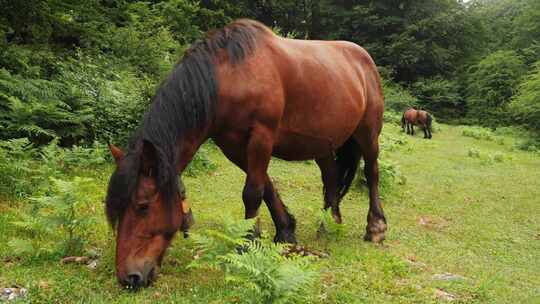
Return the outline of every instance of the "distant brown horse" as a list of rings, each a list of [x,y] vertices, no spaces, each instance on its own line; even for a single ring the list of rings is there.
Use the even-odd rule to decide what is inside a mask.
[[[249,20],[239,20],[209,34],[206,39],[193,45],[158,90],[140,128],[132,139],[126,154],[116,147],[110,145],[117,167],[110,180],[106,202],[106,211],[109,221],[116,229],[116,275],[121,284],[134,287],[147,286],[155,277],[165,252],[177,230],[185,226],[187,210],[182,207],[185,198],[178,175],[182,173],[202,143],[211,137],[228,159],[247,174],[242,196],[245,207],[245,218],[256,218],[262,200],[267,204],[276,229],[275,241],[295,243],[295,222],[280,198],[267,172],[271,156],[289,160],[315,159],[320,168],[324,187],[324,209],[331,208],[336,221],[341,222],[339,203],[351,185],[361,157],[365,158],[365,173],[369,188],[369,208],[365,240],[379,242],[383,240],[387,225],[378,194],[378,138],[382,128],[383,100],[380,78],[373,60],[364,49],[350,42],[301,41],[278,37],[262,24]],[[230,209],[229,202],[223,201],[222,209]]]
[[[418,110],[411,108],[404,112],[402,119],[402,128],[404,132],[406,127],[407,134],[414,135],[414,125],[419,126],[424,132],[424,138],[432,139],[432,119],[431,115],[427,112],[422,110]]]

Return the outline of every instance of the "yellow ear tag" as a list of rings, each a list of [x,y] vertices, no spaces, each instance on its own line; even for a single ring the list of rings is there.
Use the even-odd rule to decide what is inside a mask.
[[[182,210],[184,214],[185,214],[189,213],[190,209],[190,206],[186,198],[185,200],[183,200],[181,204],[182,204]]]

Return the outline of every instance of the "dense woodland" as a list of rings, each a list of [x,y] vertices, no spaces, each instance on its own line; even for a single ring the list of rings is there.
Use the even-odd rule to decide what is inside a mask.
[[[513,125],[523,126],[540,135],[540,0],[475,0],[467,2],[452,0],[384,0],[370,1],[348,0],[286,0],[280,1],[252,0],[164,0],[138,1],[128,0],[0,0],[0,139],[27,137],[36,144],[44,144],[57,137],[62,145],[89,144],[95,141],[124,143],[137,125],[156,88],[193,41],[201,38],[209,30],[220,27],[237,18],[247,17],[262,21],[280,35],[302,39],[339,39],[352,41],[366,48],[375,60],[384,79],[387,110],[401,111],[410,105],[430,110],[441,121],[486,125],[490,127]]]

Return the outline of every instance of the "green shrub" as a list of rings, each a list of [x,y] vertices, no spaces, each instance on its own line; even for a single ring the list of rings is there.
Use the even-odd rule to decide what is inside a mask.
[[[332,214],[331,209],[327,210],[320,210],[318,214],[316,224],[316,228],[319,232],[318,235],[328,239],[337,240],[341,239],[346,233],[346,224],[339,224],[334,221]]]
[[[51,178],[52,187],[49,193],[30,199],[32,206],[29,212],[20,212],[18,220],[13,222],[15,226],[26,232],[27,238],[18,238],[10,240],[9,244],[16,254],[38,256],[44,253],[52,253],[57,252],[64,256],[81,254],[85,241],[85,237],[88,230],[91,218],[82,216],[79,211],[87,204],[81,191],[90,179],[76,177],[71,181],[65,181],[58,179]]]
[[[504,153],[500,152],[495,152],[495,153],[490,155],[490,159],[491,158],[496,162],[502,162],[507,158]]]
[[[292,303],[305,302],[310,294],[309,290],[317,275],[311,266],[311,259],[297,256],[287,257],[282,254],[287,245],[274,243],[265,239],[248,241],[245,237],[253,227],[254,221],[228,222],[219,229],[207,231],[203,234],[193,234],[193,240],[195,244],[196,258],[188,267],[217,269],[224,272],[226,281],[233,283],[235,293],[246,303]],[[237,251],[242,247],[242,252]]]
[[[392,82],[387,80],[383,79],[383,89],[385,104],[385,109],[395,111],[401,113],[407,109],[411,107],[416,107],[419,101],[407,90],[398,84]]]
[[[402,113],[399,113],[395,111],[391,110],[385,110],[383,117],[383,121],[386,123],[390,123],[398,125],[402,126],[401,125]]]
[[[398,164],[393,162],[387,161],[379,158],[378,165],[379,163],[379,191],[381,196],[383,197],[390,193],[395,189],[397,185],[405,185],[407,182],[407,178],[401,171]],[[365,177],[361,169],[359,169],[357,183],[362,186],[367,184]],[[363,169],[363,166],[358,167]]]
[[[388,152],[390,151],[394,151],[400,148],[401,147],[405,146],[409,143],[409,139],[406,135],[402,134],[396,134],[387,132],[381,134],[379,143],[382,153]]]
[[[478,150],[474,148],[469,148],[468,152],[468,156],[474,158],[480,158],[480,154],[479,150]]]
[[[515,147],[520,150],[525,151],[532,152],[536,152],[540,151],[540,140],[533,138],[534,139],[529,139],[521,141],[517,143],[516,143]]]
[[[423,109],[426,109],[433,113],[437,113],[440,117],[459,117],[463,115],[465,106],[463,99],[461,95],[457,81],[449,80],[439,76],[432,78],[426,78],[420,79],[413,84],[412,89],[413,94],[418,98],[418,106]]]
[[[535,132],[536,137],[540,139],[540,59],[534,66],[534,68],[519,86],[517,94],[513,98],[510,107],[517,121],[531,130]]]
[[[33,167],[33,157],[38,153],[27,138],[20,138],[3,141],[0,141],[0,173],[0,193],[5,194],[12,195],[16,197],[22,197],[31,192],[36,185],[29,177],[40,172]]]
[[[0,69],[0,105],[0,124],[4,130],[1,135],[3,139],[22,137],[28,137],[35,143],[45,143],[56,137],[63,138],[71,142],[78,140],[84,137],[86,133],[86,124],[90,119],[88,113],[90,106],[85,98],[77,91],[61,82],[52,80],[34,79],[25,78],[18,75],[13,75],[4,69]]]
[[[513,96],[522,77],[526,70],[522,57],[514,51],[496,51],[483,59],[469,70],[469,75],[467,91],[469,116],[477,118],[478,123],[486,125],[500,125],[502,121],[508,123],[507,106]]]
[[[105,146],[96,142],[91,146],[87,147],[77,146],[70,148],[62,148],[58,146],[58,139],[54,139],[46,145],[37,148],[26,138],[22,138],[0,141],[0,171],[4,173],[0,177],[0,188],[2,194],[22,198],[40,194],[50,188],[50,178],[61,178],[74,168],[94,168],[105,163],[108,156],[108,151]]]
[[[208,151],[209,147],[208,145],[204,145],[200,147],[200,148],[194,156],[192,160],[184,171],[184,174],[188,176],[192,176],[192,177],[203,174],[209,174],[215,171],[217,167],[216,163],[212,161],[209,157]]]
[[[493,141],[495,138],[490,130],[485,128],[477,127],[467,127],[462,130],[462,135],[467,137],[471,137],[477,139],[481,139],[489,141]]]

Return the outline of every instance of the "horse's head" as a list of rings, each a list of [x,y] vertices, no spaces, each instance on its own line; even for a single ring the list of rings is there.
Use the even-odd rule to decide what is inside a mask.
[[[166,250],[170,244],[177,230],[181,228],[185,217],[182,211],[182,204],[185,199],[184,191],[175,191],[173,195],[164,193],[163,188],[160,184],[159,169],[157,162],[157,152],[151,143],[144,141],[139,149],[131,150],[126,155],[118,148],[111,145],[110,150],[116,162],[116,169],[110,179],[106,203],[106,209],[108,220],[116,231],[116,274],[119,281],[122,285],[135,288],[148,286],[156,277]]]

